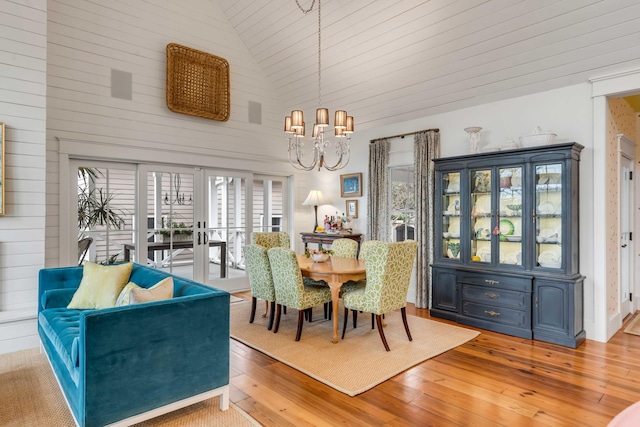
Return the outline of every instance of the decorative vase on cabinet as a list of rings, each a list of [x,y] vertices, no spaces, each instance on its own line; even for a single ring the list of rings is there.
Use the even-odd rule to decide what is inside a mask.
[[[432,315],[487,329],[531,339],[541,340],[575,348],[584,341],[583,318],[583,277],[579,272],[578,197],[579,162],[582,146],[575,142],[522,149],[436,159],[436,192],[435,261],[432,266],[433,282]]]

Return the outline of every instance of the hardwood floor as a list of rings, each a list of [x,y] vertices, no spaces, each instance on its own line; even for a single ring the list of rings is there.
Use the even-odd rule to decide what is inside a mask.
[[[426,361],[355,397],[349,397],[243,344],[231,340],[231,400],[265,426],[515,426],[605,426],[619,412],[640,399],[640,337],[619,332],[606,344],[588,340],[576,350],[481,330],[481,335],[466,344]],[[406,312],[419,317],[430,318],[428,311],[409,305]],[[234,294],[249,300],[249,292]]]

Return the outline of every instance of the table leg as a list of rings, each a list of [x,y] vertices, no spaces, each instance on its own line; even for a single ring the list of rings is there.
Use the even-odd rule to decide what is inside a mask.
[[[221,278],[225,278],[226,276],[227,261],[226,260],[226,250],[227,252],[226,242],[221,242],[221,244],[220,249],[221,247],[220,256],[220,274]]]
[[[339,295],[342,284],[341,282],[329,282],[332,297],[333,317],[333,336],[332,340],[333,344],[338,343],[338,337],[339,301]]]

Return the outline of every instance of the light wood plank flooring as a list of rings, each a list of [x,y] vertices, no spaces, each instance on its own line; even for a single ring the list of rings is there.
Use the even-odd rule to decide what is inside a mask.
[[[422,363],[356,397],[349,397],[263,354],[231,339],[231,400],[265,426],[543,426],[605,426],[617,413],[640,399],[640,337],[619,332],[606,344],[588,341],[576,350],[481,330],[480,336],[464,345]],[[428,310],[408,305],[407,310],[409,314],[430,319]],[[234,294],[245,299],[250,299],[250,293]],[[363,319],[362,328],[369,322]]]

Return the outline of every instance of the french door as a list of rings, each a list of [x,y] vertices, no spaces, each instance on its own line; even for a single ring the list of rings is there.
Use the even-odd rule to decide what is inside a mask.
[[[259,176],[248,172],[143,164],[138,165],[88,161],[72,161],[73,170],[78,170],[78,176],[73,178],[72,189],[77,181],[77,196],[72,200],[78,202],[78,241],[85,236],[93,237],[93,242],[83,259],[103,263],[130,260],[233,292],[248,288],[242,249],[248,242],[251,231],[284,231],[288,225],[286,218],[287,180],[283,177]],[[102,217],[81,212],[81,205],[90,210],[99,206],[102,201]],[[103,219],[96,222],[95,217]]]

